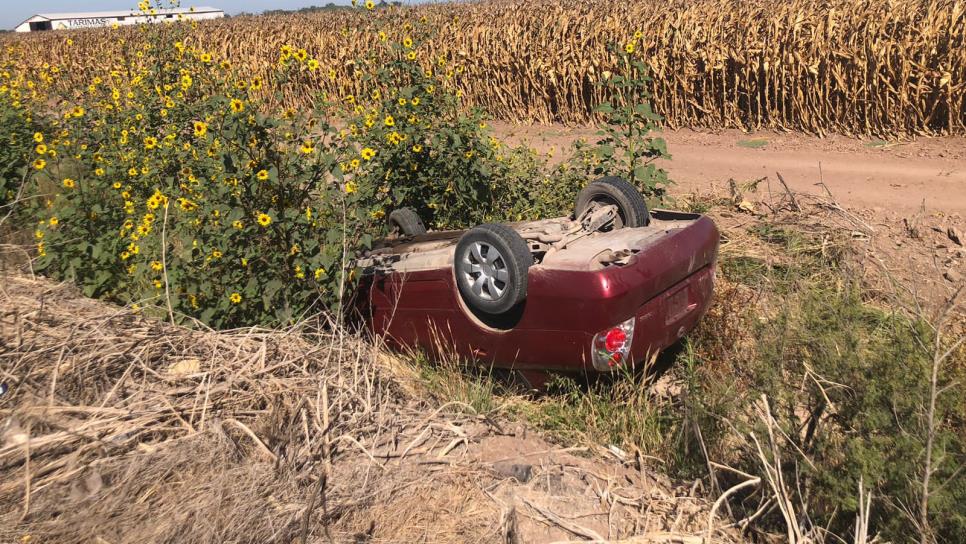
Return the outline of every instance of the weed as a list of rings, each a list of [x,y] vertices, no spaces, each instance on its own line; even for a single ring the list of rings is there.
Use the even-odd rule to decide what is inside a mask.
[[[409,359],[417,368],[422,383],[428,394],[444,403],[454,403],[479,415],[491,414],[501,408],[509,390],[508,383],[494,375],[494,369],[483,366],[461,361],[454,357],[444,357],[431,360],[422,353],[417,352],[410,354]]]

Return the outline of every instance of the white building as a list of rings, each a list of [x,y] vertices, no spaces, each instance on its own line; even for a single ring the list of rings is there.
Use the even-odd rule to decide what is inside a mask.
[[[39,31],[103,27],[108,26],[170,21],[174,21],[180,18],[184,20],[203,20],[224,18],[225,14],[222,10],[210,7],[195,7],[193,8],[158,9],[154,15],[145,14],[141,12],[131,10],[125,11],[117,11],[70,13],[53,13],[39,14],[29,18],[14,29],[17,32],[34,32]]]

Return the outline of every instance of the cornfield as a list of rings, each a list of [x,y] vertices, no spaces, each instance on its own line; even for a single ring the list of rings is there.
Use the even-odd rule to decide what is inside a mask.
[[[362,84],[352,59],[371,48],[375,63],[380,60],[373,25],[395,40],[414,33],[427,33],[424,47],[436,60],[425,68],[447,70],[469,106],[478,106],[504,121],[583,123],[593,120],[595,106],[610,96],[596,83],[618,69],[618,51],[633,42],[634,53],[648,66],[653,106],[669,127],[772,129],[863,135],[966,134],[966,3],[959,0],[724,0],[607,2],[602,0],[533,1],[435,5],[364,12],[355,11],[235,18],[201,24],[193,31],[194,44],[262,78],[272,78],[281,45],[304,48],[323,65],[312,77],[280,98],[290,107],[304,107],[321,91],[332,97],[358,93]],[[95,30],[70,34],[76,43],[68,50],[64,33],[16,37],[36,63],[51,62],[83,84],[85,67],[110,60],[117,50],[116,34]],[[137,40],[137,31],[127,30],[128,39]]]

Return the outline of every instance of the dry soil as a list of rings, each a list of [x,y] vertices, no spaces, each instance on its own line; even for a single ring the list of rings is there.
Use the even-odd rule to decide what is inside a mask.
[[[763,132],[751,133],[729,130],[713,133],[682,129],[659,134],[667,141],[672,160],[661,162],[676,184],[671,193],[705,192],[716,185],[725,185],[729,178],[744,182],[767,176],[771,178],[772,190],[779,190],[776,173],[780,172],[793,191],[820,194],[825,192],[818,183],[823,180],[838,201],[845,206],[885,212],[915,213],[925,207],[927,212],[938,211],[966,215],[966,137],[919,138],[905,141],[862,140],[840,136],[818,137],[794,133]],[[593,142],[595,129],[587,127],[543,126],[526,126],[495,123],[495,129],[499,135],[514,143],[527,143],[539,152],[553,154],[555,161],[565,155],[571,143],[580,137]]]

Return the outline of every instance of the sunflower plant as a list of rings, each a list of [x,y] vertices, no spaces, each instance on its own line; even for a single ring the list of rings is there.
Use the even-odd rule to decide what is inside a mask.
[[[287,322],[316,306],[320,309],[338,305],[345,290],[347,254],[370,243],[368,199],[356,178],[369,176],[366,169],[345,170],[357,155],[327,122],[316,116],[271,115],[250,90],[261,83],[241,77],[209,54],[184,44],[176,26],[157,28],[143,27],[148,35],[125,69],[94,76],[85,92],[59,97],[59,114],[45,140],[58,157],[42,170],[45,183],[36,185],[43,197],[38,208],[39,268],[57,276],[75,280],[88,294],[153,308],[181,317],[193,317],[216,326]]]
[[[377,215],[397,207],[411,207],[430,225],[437,228],[451,228],[482,221],[486,218],[499,175],[495,142],[488,130],[483,111],[462,107],[460,93],[444,75],[452,71],[445,58],[427,59],[414,27],[412,36],[406,36],[399,43],[384,42],[383,62],[377,62],[374,54],[362,59],[360,64],[371,67],[361,78],[364,94],[338,97],[347,140],[361,151],[360,160],[369,167],[365,174],[358,176],[359,183],[381,196],[380,201],[385,210],[377,210]],[[356,163],[348,165],[354,171]]]
[[[655,161],[671,158],[664,139],[653,135],[660,128],[661,116],[652,110],[649,98],[647,68],[641,60],[634,56],[636,38],[621,48],[615,48],[621,72],[607,75],[599,84],[610,92],[612,99],[602,102],[595,111],[604,117],[598,133],[599,138],[592,147],[581,143],[574,147],[572,158],[567,167],[582,176],[620,175],[638,187],[647,196],[659,198],[663,196],[670,181],[666,172]]]

